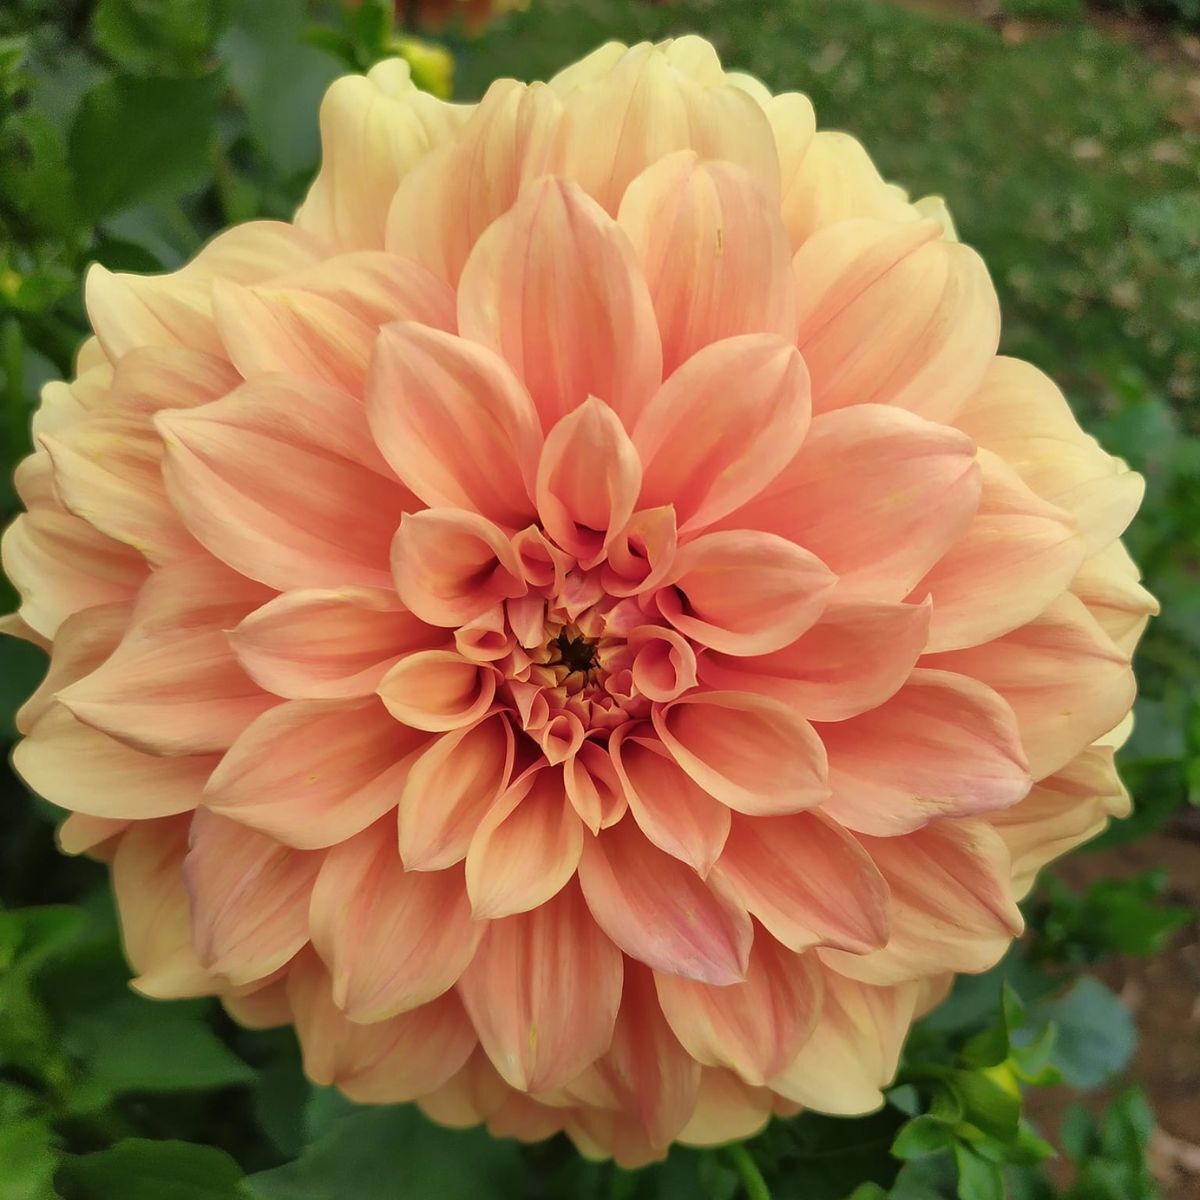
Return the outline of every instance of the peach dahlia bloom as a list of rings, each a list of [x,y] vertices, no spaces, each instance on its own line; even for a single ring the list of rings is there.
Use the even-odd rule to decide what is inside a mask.
[[[908,1027],[957,973],[987,969],[1022,928],[1016,902],[1045,862],[1095,833],[1128,803],[1112,766],[1135,691],[1128,657],[1154,605],[1118,538],[1139,503],[1142,482],[1080,430],[1057,388],[1032,366],[996,355],[999,315],[989,276],[935,201],[909,203],[847,135],[816,131],[809,101],[724,72],[709,44],[690,37],[656,46],[607,45],[544,85],[498,81],[477,106],[449,106],[415,90],[398,61],[334,84],[322,108],[323,169],[294,221],[232,228],[171,276],[89,274],[85,298],[94,328],[73,382],[48,385],[18,482],[27,510],[4,535],[4,565],[23,597],[8,630],[52,648],[49,677],[23,710],[15,765],[32,788],[70,812],[60,842],[111,862],[127,953],[148,996],[215,994],[246,1025],[295,1024],[309,1076],[365,1103],[416,1100],[433,1119],[533,1140],[564,1129],[584,1153],[635,1165],[663,1155],[673,1139],[702,1144],[751,1134],[774,1112],[862,1113],[880,1104]]]

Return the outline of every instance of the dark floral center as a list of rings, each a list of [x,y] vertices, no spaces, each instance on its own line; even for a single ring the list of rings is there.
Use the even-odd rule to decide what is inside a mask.
[[[577,672],[586,674],[596,666],[596,643],[582,636],[573,636],[564,630],[552,641],[551,646],[558,653],[559,659],[572,673]]]

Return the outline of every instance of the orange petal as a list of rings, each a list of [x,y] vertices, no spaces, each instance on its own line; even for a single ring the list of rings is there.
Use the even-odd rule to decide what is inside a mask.
[[[428,738],[396,723],[376,699],[355,702],[295,701],[281,703],[251,724],[221,761],[208,784],[205,806],[301,850],[333,845],[362,830],[396,806],[411,762]]]
[[[680,548],[657,603],[662,614],[679,630],[708,649],[736,655],[765,654],[786,647],[817,620],[838,580],[822,562],[809,552],[779,536],[751,530],[732,530],[705,534]]]
[[[484,517],[460,509],[428,509],[405,516],[392,545],[391,559],[396,588],[404,604],[426,623],[452,628],[465,624],[503,600],[524,595],[528,590],[517,553],[502,530]]]
[[[130,626],[118,647],[96,670],[59,692],[58,700],[80,720],[147,753],[174,756],[225,751],[251,721],[274,703],[239,667],[224,631],[267,597],[266,590],[204,557],[185,560],[157,570],[142,588],[133,611]]]
[[[575,873],[583,846],[583,826],[566,797],[560,768],[538,765],[513,782],[491,806],[472,838],[466,858],[467,887],[476,919],[494,919],[531,910],[556,895]]]
[[[1017,803],[1027,792],[1032,780],[1012,710],[994,690],[965,674],[922,669],[913,672],[905,686],[881,706],[846,721],[819,727],[829,758],[829,779],[834,794],[823,810],[849,829],[885,836],[918,828],[935,817],[982,814]]]
[[[370,439],[361,406],[350,397],[312,381],[265,376],[242,387],[225,399],[195,409],[158,415],[157,424],[166,444],[165,473],[169,495],[191,532],[211,553],[243,574],[280,589],[297,587],[386,586],[391,582],[388,567],[389,544],[403,511],[414,503],[406,491],[383,474],[387,469]],[[271,462],[272,470],[262,471],[262,462]]]
[[[725,891],[704,882],[689,866],[654,848],[634,823],[626,819],[586,843],[579,867],[579,877],[585,898],[598,924],[625,953],[657,970],[720,986],[744,980],[753,931],[748,915]]]
[[[624,529],[633,511],[641,486],[642,472],[638,454],[614,410],[591,395],[552,427],[547,436],[537,471],[536,490],[537,506],[543,528],[562,549],[574,555],[585,569],[597,564],[609,542]]]
[[[839,598],[899,601],[963,534],[978,505],[981,485],[970,440],[955,431],[900,410],[874,405],[860,405],[816,417],[800,451],[761,493],[724,522],[726,527],[762,529],[782,536],[808,549],[839,576]]]
[[[406,871],[397,850],[394,823],[386,818],[329,851],[312,893],[311,919],[313,944],[331,972],[333,1002],[354,1022],[371,1024],[424,1005],[452,987],[473,957],[486,924],[472,920],[461,868],[432,872]]]
[[[707,686],[717,689],[767,694],[780,699],[806,718],[818,721],[841,721],[872,709],[894,695],[909,675],[924,648],[930,617],[930,606],[866,601],[839,602],[835,597],[812,627],[789,646],[761,656],[744,657],[708,652],[700,661],[700,677]]]
[[[492,1062],[507,1082],[521,1091],[536,1092],[554,1089],[570,1082],[609,1048],[622,990],[622,955],[595,924],[576,885],[571,884],[534,910],[491,922],[475,956],[459,984],[459,993]]]
[[[445,643],[445,631],[428,626],[406,611],[390,589],[348,587],[339,589],[300,589],[284,593],[248,615],[226,635],[243,669],[261,686],[279,696],[291,699],[346,699],[372,695],[389,668],[405,653]]]
[[[706,344],[738,334],[771,332],[793,340],[797,329],[797,309],[789,240],[779,215],[778,202],[748,170],[728,162],[701,161],[695,150],[683,150],[656,161],[632,181],[621,200],[618,221],[632,242],[648,282],[663,342],[664,370],[667,375]]]
[[[811,374],[814,412],[822,413],[848,405],[883,403],[910,410],[937,421],[953,420],[982,380],[997,347],[1000,326],[998,301],[985,265],[973,249],[942,239],[938,222],[884,222],[861,220],[837,224],[813,235],[797,252],[794,263],[800,300],[800,330],[797,342]]]
[[[527,392],[504,360],[473,342],[406,320],[383,329],[376,346],[368,384],[367,410],[373,433],[382,453],[402,481],[431,507],[465,508],[509,527],[525,527],[535,514],[532,498],[533,476],[542,442],[537,413]]]
[[[702,877],[706,876],[723,849],[730,827],[730,809],[698,786],[678,765],[658,740],[652,737],[621,736],[630,726],[623,726],[614,734],[611,745],[612,758],[633,816],[644,835],[660,849],[690,866]]]
[[[13,767],[30,789],[57,806],[97,817],[139,820],[187,812],[199,805],[205,782],[218,761],[214,755],[163,758],[141,752],[76,720],[63,706],[53,705],[39,718],[13,750]]]
[[[605,401],[624,419],[636,416],[661,381],[661,349],[651,300],[627,237],[578,186],[550,176],[531,186],[505,215],[494,222],[477,242],[463,270],[458,292],[460,333],[500,353],[523,380],[547,429],[591,395]]]
[[[977,645],[1004,634],[1035,617],[1065,590],[1084,560],[1085,548],[1072,515],[1038,498],[1002,460],[981,451],[983,491],[977,513],[959,540],[914,588],[913,599],[932,598],[933,608],[928,650],[937,651]]]
[[[676,761],[705,791],[735,810],[760,815],[794,812],[821,804],[828,796],[824,747],[810,725],[777,700],[748,693],[692,693],[664,706],[656,706],[653,715],[654,728]]]
[[[821,1020],[802,1050],[785,1071],[770,1081],[770,1086],[784,1096],[814,1110],[837,1115],[860,1115],[879,1109],[885,1103],[881,1089],[891,1083],[897,1069],[900,1052],[914,1013],[920,985],[908,982],[894,987],[872,987],[827,971]]]
[[[1040,779],[1066,765],[1074,756],[1120,722],[1133,702],[1135,683],[1127,655],[1118,649],[1075,595],[1061,596],[1033,621],[985,645],[928,657],[928,665],[973,676],[997,691],[1012,708],[1034,779]]]
[[[700,529],[729,514],[756,495],[784,468],[800,446],[808,426],[809,398],[807,370],[795,347],[776,335],[752,333],[710,344],[689,359],[659,388],[632,430],[645,473],[640,503],[643,507],[673,504],[681,532]]]
[[[984,820],[942,819],[912,833],[887,837],[859,837],[889,886],[891,928],[887,947],[861,956],[834,949],[818,950],[822,960],[844,975],[872,984],[892,984],[949,971],[976,973],[994,965],[1024,925],[1011,891],[1011,867],[1008,851],[999,835]]]
[[[475,725],[488,711],[494,699],[498,673],[490,665],[473,662],[450,650],[425,650],[406,655],[386,673],[377,690],[387,709],[396,720],[415,729],[439,732]]]
[[[797,1056],[819,1017],[824,978],[812,956],[794,954],[766,934],[755,938],[744,983],[717,987],[670,975],[655,974],[657,994],[668,1023],[688,1053],[705,1067],[729,1067],[748,1083],[758,1085],[781,1071]]]
[[[514,763],[514,738],[507,715],[498,712],[467,728],[453,731],[436,738],[413,762],[399,796],[399,851],[408,870],[433,871],[449,867],[466,857],[471,838],[486,813],[509,781]]]
[[[323,857],[319,853],[291,849],[212,812],[198,811],[193,821],[187,855],[182,868],[189,898],[194,945],[199,959],[208,970],[238,987],[267,977],[290,960],[309,941],[309,898]]]
[[[753,818],[735,817],[727,843],[713,873],[774,938],[794,952],[825,944],[860,953],[881,947],[888,935],[888,888],[876,867],[857,841],[834,822],[816,813],[800,813],[779,817]]]

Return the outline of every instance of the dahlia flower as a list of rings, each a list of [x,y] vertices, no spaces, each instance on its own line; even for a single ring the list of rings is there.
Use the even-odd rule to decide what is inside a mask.
[[[691,37],[655,46],[609,44],[546,83],[496,82],[477,106],[448,105],[415,90],[399,61],[333,84],[322,109],[323,167],[293,223],[252,222],[219,235],[179,272],[153,278],[91,269],[85,295],[93,328],[72,381],[47,386],[18,484],[27,509],[4,535],[3,561],[23,600],[6,628],[52,650],[48,677],[21,712],[16,767],[33,790],[67,810],[60,845],[109,861],[135,987],[154,998],[214,994],[247,1026],[295,1025],[309,1077],[362,1102],[417,1101],[434,1120],[532,1140],[563,1130],[585,1154],[633,1165],[661,1157],[674,1139],[699,1145],[750,1135],[775,1112],[865,1113],[880,1104],[908,1028],[958,973],[989,968],[1022,928],[1016,903],[1045,862],[1094,834],[1128,803],[1113,766],[1135,689],[1128,659],[1154,604],[1118,538],[1140,502],[1142,481],[1080,430],[1058,389],[1033,366],[996,355],[1000,316],[988,274],[935,199],[910,203],[848,135],[816,131],[810,102],[723,70],[709,44]]]

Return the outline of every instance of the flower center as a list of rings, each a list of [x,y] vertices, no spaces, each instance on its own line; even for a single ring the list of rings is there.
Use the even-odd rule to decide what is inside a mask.
[[[550,649],[558,654],[558,662],[567,667],[568,671],[572,673],[578,672],[585,674],[596,666],[597,646],[594,641],[565,628],[550,644]]]

